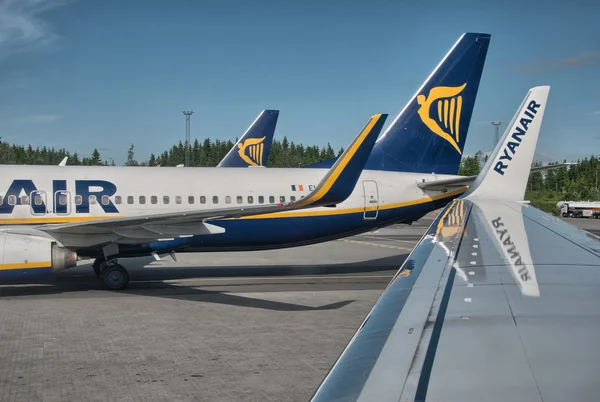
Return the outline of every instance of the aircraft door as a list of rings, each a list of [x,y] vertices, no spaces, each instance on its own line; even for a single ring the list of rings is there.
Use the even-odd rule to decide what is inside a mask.
[[[373,220],[377,219],[378,213],[379,204],[379,200],[378,187],[376,182],[371,180],[362,182],[364,191],[364,197],[365,201],[363,218],[366,220]]]
[[[47,213],[47,195],[45,191],[33,191],[30,195],[30,207],[32,215],[43,215]]]
[[[71,195],[68,191],[64,190],[60,190],[55,192],[54,197],[54,213],[58,215],[64,216],[65,215],[69,215],[71,211]]]

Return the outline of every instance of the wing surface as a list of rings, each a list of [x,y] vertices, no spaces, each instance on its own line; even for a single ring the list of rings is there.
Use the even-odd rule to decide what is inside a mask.
[[[595,347],[600,332],[600,239],[523,203],[464,199],[456,201],[445,208],[410,255],[369,314],[313,397],[313,401],[504,401],[508,400],[535,401],[595,400],[600,391],[597,373],[600,368],[600,349]]]

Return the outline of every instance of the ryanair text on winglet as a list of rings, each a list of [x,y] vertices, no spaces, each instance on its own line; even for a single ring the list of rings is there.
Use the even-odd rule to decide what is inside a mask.
[[[511,262],[516,269],[521,279],[525,282],[532,279],[526,264],[523,260],[515,244],[511,239],[511,237],[506,228],[503,228],[504,224],[501,217],[492,220],[491,222],[500,241],[504,246],[507,254],[510,258]]]
[[[529,125],[533,120],[537,112],[537,109],[542,105],[533,100],[527,105],[527,109],[524,113],[525,117],[521,117],[515,131],[511,136],[512,140],[507,143],[503,151],[495,165],[493,170],[502,175],[504,175],[504,170],[509,167],[508,163],[512,160],[517,148],[523,140],[521,137],[526,134]]]

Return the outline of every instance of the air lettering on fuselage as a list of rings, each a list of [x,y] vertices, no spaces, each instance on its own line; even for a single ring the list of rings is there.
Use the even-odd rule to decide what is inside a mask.
[[[498,159],[494,167],[494,171],[501,175],[504,175],[506,169],[508,168],[509,164],[516,152],[517,147],[519,147],[528,129],[528,125],[532,122],[537,112],[537,110],[541,105],[534,100],[530,101],[526,111],[524,113],[525,116],[521,117],[519,121],[520,126],[516,126],[516,131],[512,133],[511,138],[504,148]]]
[[[32,180],[20,179],[13,180],[7,191],[3,194],[2,201],[0,205],[0,214],[11,214],[16,206],[23,205],[23,200],[20,196],[26,196],[32,199],[27,201],[26,205],[30,204],[33,212],[37,214],[42,214],[47,212],[47,204],[48,200],[45,196],[45,190],[39,190]],[[112,197],[117,191],[117,187],[113,183],[102,180],[75,180],[75,196],[81,196],[81,201],[75,205],[75,213],[90,213],[90,196],[94,196],[105,213],[120,213],[109,197],[108,202],[102,202],[102,196]],[[67,192],[67,180],[52,180],[52,192],[49,196],[51,200],[56,198],[55,195]],[[54,201],[55,213],[67,213],[69,206],[65,203],[55,202]]]

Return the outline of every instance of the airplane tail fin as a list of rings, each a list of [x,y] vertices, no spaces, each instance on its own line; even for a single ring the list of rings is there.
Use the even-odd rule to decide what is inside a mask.
[[[457,174],[485,61],[491,35],[482,33],[465,33],[459,39],[376,143],[366,169],[425,173],[450,174]]]
[[[263,110],[256,119],[243,135],[217,166],[218,167],[238,167],[261,166],[266,166],[268,159],[279,114],[279,110]]]
[[[549,86],[541,86],[530,89],[484,167],[468,191],[464,194],[462,198],[482,198],[498,200],[523,201],[524,196],[542,122],[550,88]]]
[[[304,198],[297,202],[298,206],[313,205],[311,206],[337,204],[342,202],[348,198],[352,193],[368,159],[377,138],[383,126],[388,115],[386,114],[378,114],[372,116],[350,145],[338,159],[314,190]]]

